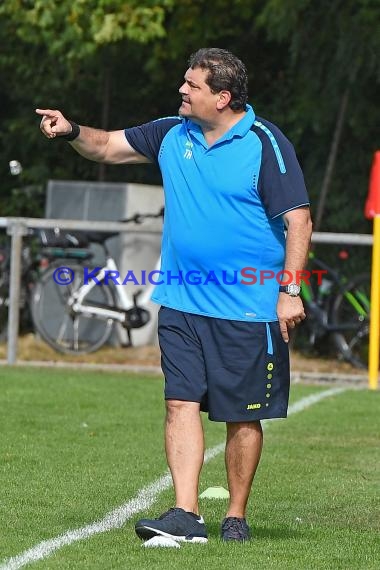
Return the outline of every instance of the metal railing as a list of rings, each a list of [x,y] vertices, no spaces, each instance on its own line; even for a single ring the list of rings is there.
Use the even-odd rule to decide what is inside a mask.
[[[103,231],[107,233],[113,232],[128,233],[134,234],[139,233],[156,235],[160,235],[161,231],[151,229],[135,224],[131,230],[131,223],[127,224],[122,222],[73,220],[61,219],[28,218],[20,217],[0,217],[0,228],[6,228],[7,234],[11,236],[10,282],[9,287],[8,330],[7,334],[8,338],[7,351],[7,363],[11,365],[16,363],[17,359],[17,351],[19,327],[19,305],[21,278],[22,241],[24,236],[28,235],[28,229],[44,229],[59,228],[63,230]]]
[[[19,304],[21,277],[21,258],[23,237],[28,234],[28,229],[40,229],[59,228],[63,230],[73,230],[140,233],[157,235],[162,232],[135,225],[132,230],[123,222],[109,222],[57,219],[14,217],[0,217],[0,228],[6,228],[7,234],[11,236],[10,293],[9,297],[8,326],[7,362],[11,366],[17,362],[17,352],[19,325]],[[370,246],[374,243],[372,234],[334,233],[324,232],[315,232],[312,237],[312,243],[323,243]]]

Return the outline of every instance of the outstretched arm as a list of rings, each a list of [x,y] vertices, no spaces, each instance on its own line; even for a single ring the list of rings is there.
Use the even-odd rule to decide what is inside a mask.
[[[80,126],[79,136],[69,143],[80,154],[90,160],[112,164],[143,163],[149,163],[148,159],[134,150],[132,146],[127,141],[123,130],[111,131],[106,131],[85,126]],[[40,125],[40,129],[45,136],[50,139],[70,134],[72,131],[72,124],[64,117],[60,111],[48,109],[36,109],[36,113],[42,117]]]

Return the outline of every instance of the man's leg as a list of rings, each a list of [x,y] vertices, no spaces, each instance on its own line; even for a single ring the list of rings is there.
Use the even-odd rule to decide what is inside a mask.
[[[204,459],[204,441],[199,402],[203,400],[207,392],[206,374],[203,351],[196,328],[196,316],[162,306],[159,312],[158,327],[162,367],[165,378],[166,417],[165,434],[165,442],[167,461],[172,475],[176,498],[176,505],[155,519],[142,519],[136,522],[135,529],[138,536],[144,540],[157,536],[169,537],[175,540],[196,543],[207,543],[207,531],[204,520],[198,513],[198,490],[199,478]]]
[[[176,508],[171,508],[156,519],[142,519],[136,522],[135,529],[138,536],[144,540],[157,536],[169,537],[177,541],[183,541],[195,543],[207,543],[207,530],[203,519],[198,512],[198,489],[199,477],[204,457],[204,444],[203,429],[200,414],[200,404],[196,402],[167,399],[166,404],[167,409],[165,439],[167,459],[172,475],[176,497]]]
[[[199,478],[204,459],[204,439],[203,428],[200,413],[200,404],[196,402],[191,402],[175,400],[166,400],[166,420],[165,441],[167,461],[172,475],[176,498],[176,507],[198,514],[198,490]]]
[[[254,422],[234,423],[227,423],[227,437],[225,457],[230,498],[229,508],[226,516],[231,517],[244,518],[246,507],[250,492],[253,479],[260,460],[263,442],[263,435],[260,421],[252,421]]]

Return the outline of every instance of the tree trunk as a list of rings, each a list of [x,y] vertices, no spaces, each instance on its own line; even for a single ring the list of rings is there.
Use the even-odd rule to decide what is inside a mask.
[[[342,97],[339,112],[337,118],[329,154],[319,198],[314,224],[314,231],[320,231],[321,224],[324,211],[325,203],[332,178],[336,162],[339,145],[346,116],[351,85],[351,81],[349,85],[346,89]]]

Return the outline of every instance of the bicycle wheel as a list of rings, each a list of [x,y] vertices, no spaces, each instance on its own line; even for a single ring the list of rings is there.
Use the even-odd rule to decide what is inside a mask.
[[[6,342],[7,338],[8,324],[8,316],[9,296],[8,283],[0,276],[0,342]]]
[[[31,309],[33,322],[35,329],[46,343],[60,353],[80,354],[89,353],[97,350],[107,341],[113,330],[113,320],[73,312],[68,303],[69,298],[83,285],[83,265],[63,260],[58,264],[53,264],[44,272],[32,290],[31,299]],[[101,286],[96,286],[85,296],[85,304],[94,306],[103,305],[114,307],[114,299],[109,287]],[[66,284],[58,284],[57,280],[65,281],[69,276],[73,276],[73,282]],[[62,269],[63,267],[68,268],[65,273]]]
[[[358,368],[368,368],[368,362],[369,327],[370,311],[370,296],[371,278],[369,274],[361,274],[349,281],[344,288],[335,298],[332,306],[331,319],[332,324],[340,327],[342,329],[333,333],[334,341],[339,352],[343,358]]]

